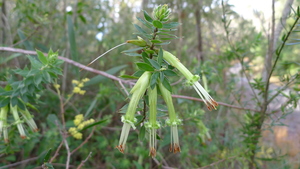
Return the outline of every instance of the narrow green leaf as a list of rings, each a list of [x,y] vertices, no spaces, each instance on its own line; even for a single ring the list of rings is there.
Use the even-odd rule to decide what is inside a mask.
[[[143,34],[147,34],[147,32],[138,25],[134,24],[134,26],[139,32]]]
[[[153,90],[156,85],[157,80],[159,76],[159,72],[155,72],[151,75],[150,82],[150,86]]]
[[[152,25],[147,22],[143,19],[142,18],[136,17],[141,23],[147,27],[147,28],[152,29]]]
[[[166,70],[164,71],[163,71],[166,76],[177,76],[179,75],[175,72],[171,70]]]
[[[158,28],[162,28],[163,26],[163,25],[160,21],[156,20],[155,20],[152,22],[155,27]]]
[[[142,55],[143,61],[148,64],[151,64],[148,59],[149,58],[146,52],[143,52]]]
[[[140,70],[149,71],[154,71],[154,68],[150,65],[146,63],[144,63],[138,62],[140,63],[136,63],[136,64]]]
[[[124,78],[133,79],[139,79],[139,77],[128,75],[122,75],[118,77]]]
[[[45,65],[49,64],[48,63],[48,61],[46,57],[44,56],[43,52],[42,52],[38,50],[36,50],[39,60]]]
[[[165,33],[160,32],[156,34],[160,35],[169,36],[176,37],[177,39],[177,36],[173,34]]]
[[[8,97],[2,97],[0,100],[0,107],[3,107],[9,104],[10,100],[10,98]]]
[[[51,156],[52,149],[50,148],[45,155],[43,160],[44,162],[48,162]]]
[[[133,76],[138,77],[140,77],[145,71],[140,70],[136,72],[133,74]]]
[[[173,22],[169,23],[163,24],[163,28],[168,29],[169,29],[179,26],[179,23],[177,22]]]
[[[164,42],[156,39],[155,40],[151,40],[152,43],[160,43]]]
[[[144,16],[145,20],[151,23],[153,22],[153,20],[145,10],[144,11]]]
[[[159,64],[154,60],[152,59],[148,59],[151,65],[157,69],[160,69],[161,68]]]
[[[124,53],[125,55],[130,56],[140,56],[140,54],[136,53]]]
[[[12,97],[10,101],[10,102],[12,105],[13,106],[17,105],[18,101],[18,98],[16,97]]]
[[[163,72],[160,72],[160,81],[163,81],[165,76]]]
[[[79,61],[78,59],[77,52],[76,39],[72,17],[71,15],[67,14],[67,21],[68,35],[68,39],[70,46],[71,53],[71,57],[73,60],[78,62]],[[77,74],[75,75],[79,75],[79,71],[78,67],[73,67],[73,71]]]
[[[166,42],[157,44],[155,45],[167,45],[171,43],[172,42]]]
[[[139,138],[140,141],[143,141],[145,137],[146,130],[144,124],[140,129],[138,138]]]
[[[25,106],[23,102],[19,99],[17,99],[17,105],[20,109],[25,110]]]
[[[161,47],[160,48],[158,54],[158,59],[157,60],[159,65],[162,65],[163,59],[163,51]]]
[[[165,88],[172,93],[172,88],[170,84],[168,79],[165,77],[162,83]]]
[[[23,44],[27,50],[35,51],[34,50],[34,49],[33,45],[32,45],[24,34],[22,30],[18,29],[17,32],[20,38],[23,42],[20,44]]]
[[[140,47],[136,48],[123,51],[120,53],[124,53],[133,52],[143,49],[143,47]]]
[[[103,123],[107,121],[109,119],[105,119],[100,121],[99,121],[89,125],[85,127],[81,130],[80,131],[80,132],[92,127]]]

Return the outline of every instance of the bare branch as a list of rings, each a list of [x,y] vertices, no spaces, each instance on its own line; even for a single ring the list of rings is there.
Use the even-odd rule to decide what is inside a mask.
[[[81,162],[80,165],[76,168],[79,169],[80,169],[89,158],[91,157],[92,153],[93,152],[90,152],[86,159]]]

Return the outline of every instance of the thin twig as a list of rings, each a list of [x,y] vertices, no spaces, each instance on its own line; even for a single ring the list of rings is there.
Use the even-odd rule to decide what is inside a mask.
[[[125,84],[134,84],[133,82],[126,80],[124,80],[115,76],[102,71],[97,70],[79,63],[67,58],[60,56],[57,57],[62,60],[75,66],[85,70],[91,72],[104,76],[110,79],[118,81],[122,81]],[[36,55],[36,52],[34,51],[25,50],[17,48],[5,47],[0,47],[0,51],[6,51],[20,53],[32,55]],[[48,54],[44,53],[45,56],[48,56],[46,55]]]
[[[80,169],[89,158],[91,157],[92,153],[93,152],[90,152],[86,159],[81,162],[80,165],[76,168],[79,169]]]
[[[60,133],[62,137],[64,145],[65,145],[67,152],[67,158],[66,165],[66,169],[69,169],[70,158],[71,156],[70,149],[68,143],[66,139],[67,138],[67,134],[64,132],[64,128],[60,129],[59,125],[57,121],[55,121],[55,122],[57,126],[60,130]]]
[[[94,126],[92,131],[86,139],[76,148],[71,152],[71,156],[73,154],[80,148],[85,144],[88,142],[88,141],[92,136],[95,130],[96,126]]]
[[[259,112],[259,110],[257,110],[249,108],[245,108],[232,105],[227,104],[222,102],[217,102],[218,104],[223,106],[242,110],[247,110],[255,112]],[[188,96],[180,95],[172,95],[172,97],[177,98],[181,98],[191,100],[201,102],[205,102],[201,99],[197,98]]]
[[[206,166],[198,168],[196,169],[205,169],[209,167],[211,167],[220,163],[227,160],[231,159],[236,158],[236,156],[232,156],[234,157],[231,157],[224,159],[218,161],[210,164]]]
[[[49,163],[52,163],[54,160],[59,154],[59,152],[63,144],[63,141],[62,141],[56,150],[54,156],[50,159]]]
[[[39,30],[40,26],[39,26],[37,27],[36,27],[34,31],[28,36],[24,39],[12,45],[11,47],[13,47],[19,44],[28,40],[29,39]]]
[[[18,162],[4,166],[0,167],[0,169],[5,169],[16,166],[26,163],[29,163],[27,162],[38,160],[36,159],[40,158],[41,155],[37,157],[35,157],[28,159]]]

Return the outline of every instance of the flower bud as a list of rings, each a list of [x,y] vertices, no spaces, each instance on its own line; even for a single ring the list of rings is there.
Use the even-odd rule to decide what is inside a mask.
[[[138,46],[143,47],[147,46],[147,42],[145,40],[138,36],[138,40],[127,40],[126,43],[130,43]]]
[[[163,5],[160,5],[154,9],[153,14],[153,18],[154,16],[155,20],[158,20],[164,22],[168,21],[170,14],[171,10],[169,9],[167,4]]]

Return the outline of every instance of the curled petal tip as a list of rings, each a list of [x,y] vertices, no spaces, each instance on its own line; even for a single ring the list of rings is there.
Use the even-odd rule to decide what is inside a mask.
[[[23,139],[26,139],[26,136],[24,135],[19,136]]]
[[[116,148],[122,153],[124,153],[124,150],[123,145],[120,145],[115,147]]]
[[[153,159],[156,155],[156,149],[152,147],[150,150],[149,156],[150,155]]]

